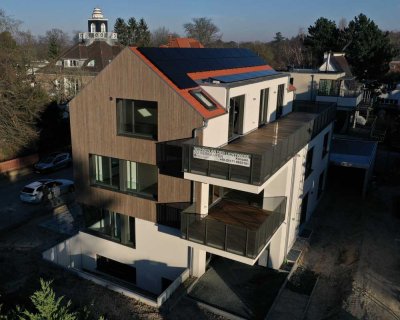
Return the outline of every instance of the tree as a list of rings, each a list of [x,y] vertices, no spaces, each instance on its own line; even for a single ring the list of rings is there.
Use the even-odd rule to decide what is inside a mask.
[[[150,46],[151,34],[147,25],[147,24],[143,18],[141,18],[137,26],[136,38],[135,45],[141,47]]]
[[[201,17],[199,18],[192,18],[192,22],[186,23],[183,25],[185,32],[188,37],[196,39],[201,42],[205,46],[209,46],[221,38],[220,29],[214,24],[210,18]]]
[[[389,34],[386,32],[381,31],[377,25],[363,14],[360,14],[351,21],[346,29],[346,35],[349,40],[349,44],[346,49],[346,55],[352,68],[353,73],[360,79],[371,80],[379,80],[386,74],[389,69],[389,63],[395,55],[396,51],[390,41]]]
[[[34,84],[31,74],[29,74],[30,58],[28,52],[25,48],[18,44],[9,32],[2,32],[0,35],[0,72],[1,76],[0,81],[0,152],[2,152],[4,157],[12,157],[22,150],[32,145],[38,135],[36,124],[41,112],[48,101],[48,96],[38,84]]]
[[[63,31],[59,29],[55,28],[52,29],[47,31],[46,32],[46,33],[42,40],[45,44],[47,44],[48,49],[47,56],[50,60],[53,60],[57,58],[61,53],[64,50],[71,44],[71,41],[68,35]]]
[[[4,32],[6,31],[12,33],[10,34],[15,34],[18,30],[19,26],[21,23],[21,22],[10,17],[6,15],[5,11],[1,9],[0,10],[0,32]]]
[[[281,32],[277,32],[275,35],[273,42],[275,43],[279,43],[285,40],[285,36],[284,38]]]
[[[307,48],[309,48],[313,55],[314,59],[317,64],[321,64],[323,60],[323,56],[324,52],[335,51],[341,51],[345,44],[342,34],[337,27],[335,22],[322,17],[317,19],[313,26],[308,27],[308,34],[305,39],[304,43]]]
[[[28,320],[40,320],[44,319],[49,320],[74,320],[78,319],[78,314],[70,310],[71,306],[71,301],[69,300],[65,305],[63,302],[64,297],[62,296],[57,299],[55,293],[51,287],[51,281],[45,281],[41,278],[40,281],[41,289],[35,292],[30,298],[36,310],[35,314],[27,310],[20,310],[20,318]]]
[[[131,17],[128,21],[127,27],[128,39],[128,44],[126,45],[134,46],[136,45],[138,34],[138,24],[135,18],[133,17]]]
[[[180,36],[176,33],[172,32],[170,32],[170,30],[165,27],[159,27],[151,33],[151,46],[158,47],[162,45],[166,45],[168,42],[170,37],[174,38],[178,38]]]
[[[117,33],[119,42],[123,45],[126,46],[129,44],[129,36],[128,27],[123,18],[117,18],[115,23],[114,26],[114,32]]]

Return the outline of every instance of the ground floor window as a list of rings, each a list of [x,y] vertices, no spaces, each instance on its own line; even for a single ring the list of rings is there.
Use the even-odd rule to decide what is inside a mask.
[[[130,283],[136,284],[136,268],[132,266],[124,264],[106,257],[97,254],[96,259],[96,264],[97,270],[101,272]]]

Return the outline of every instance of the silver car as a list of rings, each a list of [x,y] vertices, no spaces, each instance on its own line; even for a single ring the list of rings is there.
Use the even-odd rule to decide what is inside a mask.
[[[48,195],[51,193],[55,194],[56,196],[64,194],[75,191],[75,187],[73,181],[65,179],[42,179],[31,183],[27,185],[21,190],[20,195],[20,200],[24,202],[33,203],[40,203],[48,199]]]
[[[70,153],[65,152],[67,153],[53,153],[42,159],[34,165],[34,168],[36,172],[44,173],[67,167],[72,164],[72,159]]]

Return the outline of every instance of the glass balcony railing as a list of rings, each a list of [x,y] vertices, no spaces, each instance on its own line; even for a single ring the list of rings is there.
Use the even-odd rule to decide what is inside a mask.
[[[335,119],[335,106],[330,103],[308,103],[304,105],[294,106],[294,112],[253,132],[238,139],[224,147],[218,148],[211,148],[187,143],[183,144],[183,168],[184,172],[254,185],[261,185]]]
[[[194,205],[185,210],[181,214],[181,226],[182,238],[217,249],[254,259],[255,259],[267,244],[284,220],[286,211],[286,197],[264,198],[263,209],[256,208],[251,206],[229,200],[223,199],[209,210],[208,215],[199,215],[194,212]]]

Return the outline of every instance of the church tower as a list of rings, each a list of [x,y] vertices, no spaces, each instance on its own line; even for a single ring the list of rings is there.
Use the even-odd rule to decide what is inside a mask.
[[[79,33],[79,37],[80,41],[85,43],[86,45],[90,45],[94,41],[107,41],[111,46],[117,39],[117,34],[112,32],[108,32],[108,19],[104,17],[104,16],[100,8],[94,8],[92,15],[88,20],[88,31],[83,33]]]

